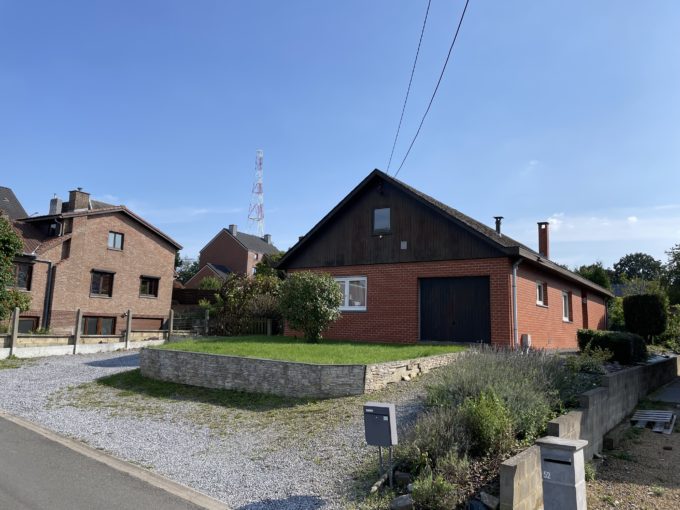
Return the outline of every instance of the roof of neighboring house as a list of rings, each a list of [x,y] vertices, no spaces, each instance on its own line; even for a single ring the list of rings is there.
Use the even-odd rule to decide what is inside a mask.
[[[217,264],[207,263],[206,265],[216,273],[219,277],[223,279],[227,277],[228,274],[232,272],[230,269],[223,265]]]
[[[25,210],[13,192],[10,188],[0,186],[0,211],[2,211],[12,220],[14,220],[28,216]]]
[[[225,233],[234,238],[247,250],[270,255],[280,253],[280,250],[272,244],[257,236],[240,232],[237,231],[235,237],[228,228],[222,228],[201,250],[201,252],[207,248],[211,244],[222,234]]]
[[[449,206],[377,169],[375,169],[305,235],[292,247],[286,253],[279,263],[279,267],[285,267],[285,262],[296,252],[324,225],[375,178],[380,178],[390,183],[422,203],[463,227],[474,235],[494,245],[510,256],[516,256],[533,263],[602,294],[613,297],[612,293],[608,290],[559,265],[523,244],[503,234],[499,234],[495,230]]]

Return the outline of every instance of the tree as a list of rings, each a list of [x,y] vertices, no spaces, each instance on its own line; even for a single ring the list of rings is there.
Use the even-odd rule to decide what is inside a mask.
[[[293,329],[302,331],[307,341],[314,343],[319,342],[322,338],[322,333],[331,323],[340,317],[339,307],[342,301],[342,293],[339,286],[330,274],[323,274],[306,271],[291,273],[284,282],[282,286],[280,304],[283,317]]]
[[[615,283],[623,283],[627,280],[638,278],[649,281],[659,279],[662,273],[662,263],[651,256],[647,254],[638,252],[638,253],[627,254],[614,264],[614,277]]]
[[[677,244],[665,252],[669,259],[665,265],[664,282],[667,286],[669,299],[672,304],[680,304],[680,244]]]
[[[580,266],[575,272],[585,278],[607,289],[611,289],[611,282],[608,274],[601,261],[598,261],[593,264]]]
[[[649,342],[655,337],[662,334],[666,329],[668,317],[667,316],[667,301],[662,295],[656,294],[640,294],[625,297],[623,300],[623,307],[625,323],[626,327],[630,332],[635,333],[645,338]]]
[[[15,283],[15,269],[14,259],[21,252],[23,245],[21,238],[16,234],[7,218],[0,215],[0,319],[6,319],[17,305],[23,311],[28,310],[30,306],[30,297],[27,295],[18,291],[13,287]]]
[[[199,284],[199,289],[204,290],[219,290],[221,287],[223,282],[218,277],[214,276],[207,276],[203,278]]]
[[[285,252],[279,252],[272,254],[265,254],[260,262],[255,266],[256,270],[255,275],[256,277],[265,276],[275,276],[283,280],[285,276],[285,271],[277,269],[277,264],[283,256]]]
[[[177,266],[176,271],[178,276],[177,279],[183,284],[190,280],[199,270],[199,262],[197,261],[186,258],[181,260],[180,266]]]

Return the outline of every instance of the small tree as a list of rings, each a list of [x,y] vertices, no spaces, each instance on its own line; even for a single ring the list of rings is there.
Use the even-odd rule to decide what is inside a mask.
[[[294,329],[302,331],[307,341],[315,343],[322,339],[322,333],[331,323],[340,317],[339,308],[342,302],[342,293],[337,283],[331,275],[304,271],[290,274],[282,286],[280,304],[283,317]]]
[[[21,251],[23,244],[20,237],[16,234],[7,218],[0,214],[0,319],[6,319],[15,307],[19,307],[22,311],[28,310],[30,306],[30,297],[12,288],[15,284],[14,259]]]
[[[199,289],[204,290],[219,290],[222,286],[222,280],[215,276],[207,276],[203,278],[199,284]]]
[[[587,279],[607,289],[611,289],[611,283],[607,271],[603,266],[602,262],[598,261],[593,264],[580,266],[575,272]]]
[[[626,327],[630,332],[635,333],[643,337],[649,342],[655,337],[662,334],[666,330],[667,322],[667,302],[665,298],[658,294],[642,294],[638,295],[628,296],[623,299],[623,308]]]
[[[614,273],[614,278],[616,283],[622,283],[626,280],[630,280],[636,278],[640,278],[644,280],[658,280],[662,273],[662,263],[646,253],[632,253],[624,256],[617,262],[613,265]]]
[[[269,254],[265,254],[255,267],[256,270],[255,274],[256,278],[267,276],[275,276],[283,280],[285,276],[285,271],[277,269],[277,265],[284,254],[282,251],[277,253]]]
[[[199,263],[198,261],[185,258],[186,259],[181,259],[179,264],[180,265],[176,266],[177,278],[181,283],[186,283],[190,279],[198,272],[199,268]],[[176,264],[177,262],[177,256],[176,258]]]

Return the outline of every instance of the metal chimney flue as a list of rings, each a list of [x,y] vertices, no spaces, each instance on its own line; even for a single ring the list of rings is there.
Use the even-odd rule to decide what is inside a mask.
[[[504,217],[500,216],[496,216],[494,217],[495,221],[495,225],[496,233],[500,235],[501,233],[501,224]]]

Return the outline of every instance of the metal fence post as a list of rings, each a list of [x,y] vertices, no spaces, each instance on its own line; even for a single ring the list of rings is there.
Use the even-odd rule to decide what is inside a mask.
[[[273,319],[269,318],[267,319],[266,320],[266,335],[268,336],[272,336],[272,320]]]
[[[132,324],[132,315],[131,310],[128,309],[127,314],[127,321],[125,335],[125,349],[127,350],[129,347],[130,336]]]
[[[78,308],[76,315],[76,321],[74,337],[74,341],[73,354],[77,354],[77,347],[80,342],[81,337],[82,319],[82,310]]]
[[[19,324],[20,308],[16,307],[13,314],[11,324],[11,328],[10,351],[9,355],[13,357],[17,344],[17,340],[19,328]]]

